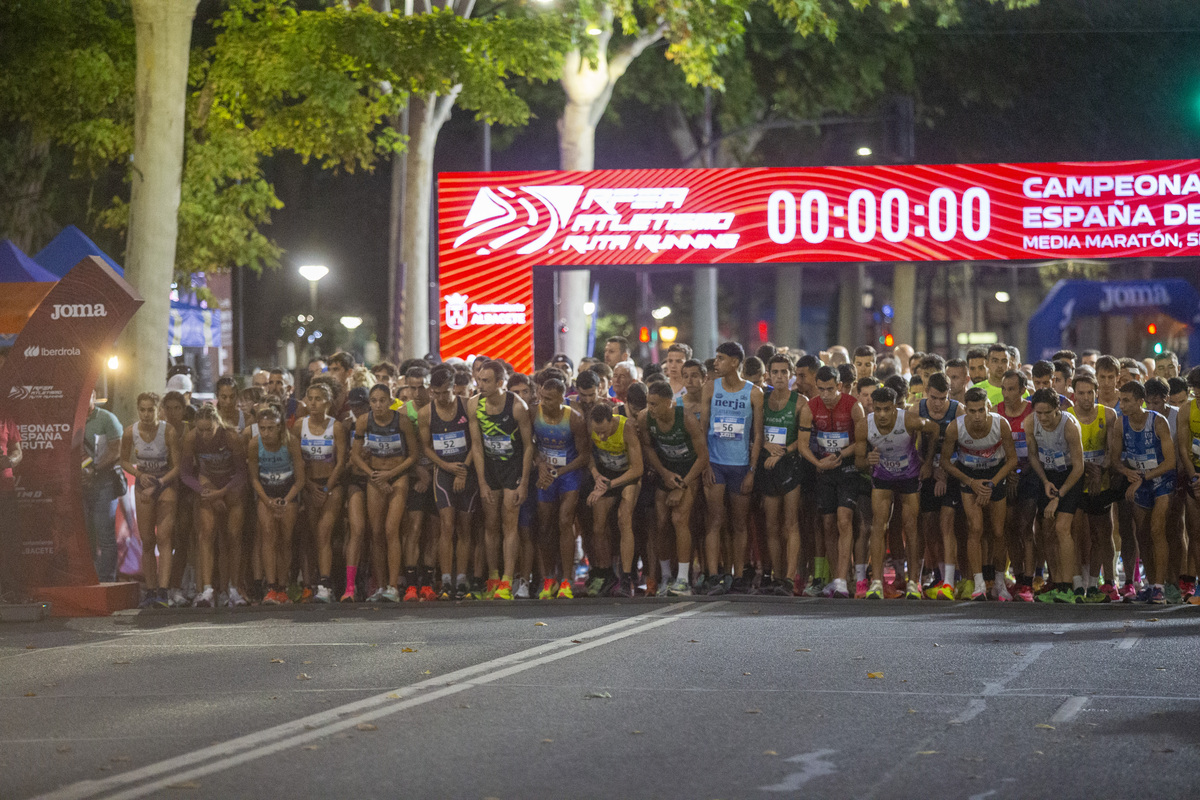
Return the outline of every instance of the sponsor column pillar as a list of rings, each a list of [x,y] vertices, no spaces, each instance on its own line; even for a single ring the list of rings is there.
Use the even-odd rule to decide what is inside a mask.
[[[796,264],[776,266],[775,331],[774,343],[778,346],[798,347],[800,342],[803,266]]]
[[[706,268],[695,269],[694,278],[693,349],[696,357],[702,360],[712,357],[718,344],[717,281],[717,268]]]
[[[895,314],[892,330],[896,342],[915,346],[916,288],[916,265],[909,263],[899,263],[894,265],[892,297]]]

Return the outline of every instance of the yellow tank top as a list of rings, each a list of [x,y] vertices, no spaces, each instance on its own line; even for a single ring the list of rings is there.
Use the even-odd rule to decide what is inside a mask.
[[[592,432],[593,449],[598,465],[602,471],[613,473],[623,473],[629,469],[628,447],[625,438],[626,417],[619,415],[614,415],[618,425],[612,435],[603,439],[596,433]]]
[[[1190,405],[1189,424],[1189,431],[1192,437],[1191,450],[1191,455],[1192,461],[1195,466],[1200,467],[1200,408],[1197,404],[1197,401],[1193,399],[1188,401]]]
[[[1082,438],[1082,446],[1085,462],[1100,465],[1104,462],[1107,445],[1107,435],[1105,407],[1097,404],[1095,420],[1087,424],[1080,423]],[[1100,489],[1106,489],[1110,486],[1107,473],[1104,474]],[[1068,410],[1078,420],[1077,410],[1073,407]]]

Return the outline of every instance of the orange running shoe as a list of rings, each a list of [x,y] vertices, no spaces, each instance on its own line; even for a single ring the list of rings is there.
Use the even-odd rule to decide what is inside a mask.
[[[433,590],[431,586],[422,586],[419,591],[419,596],[421,601],[433,601],[437,599],[437,593]]]
[[[501,600],[513,600],[511,581],[500,580],[497,584],[494,595],[494,599]]]
[[[419,600],[419,596],[417,587],[409,584],[403,597],[403,601],[410,602]]]

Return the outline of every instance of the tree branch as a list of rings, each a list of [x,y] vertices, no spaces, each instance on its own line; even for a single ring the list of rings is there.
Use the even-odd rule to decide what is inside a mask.
[[[456,100],[462,89],[462,85],[459,84],[452,88],[449,94],[437,98],[432,121],[433,127],[435,131],[439,130],[448,119],[451,113]]]
[[[648,47],[661,39],[666,33],[666,24],[660,24],[655,30],[641,34],[625,45],[609,59],[607,83],[603,91],[592,106],[588,122],[593,126],[598,124],[611,98],[616,83],[624,74],[632,61]]]

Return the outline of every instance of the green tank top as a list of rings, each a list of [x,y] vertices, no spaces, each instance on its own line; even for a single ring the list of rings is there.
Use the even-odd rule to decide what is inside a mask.
[[[787,447],[795,442],[798,436],[798,425],[796,415],[796,409],[799,395],[796,391],[792,391],[785,406],[777,411],[770,409],[769,396],[763,405],[764,433],[764,442]]]
[[[648,427],[655,450],[664,466],[677,465],[686,465],[689,469],[697,457],[691,438],[685,427],[684,416],[687,413],[682,406],[676,405],[674,409],[673,425],[668,429],[662,429],[653,413],[647,413]]]

